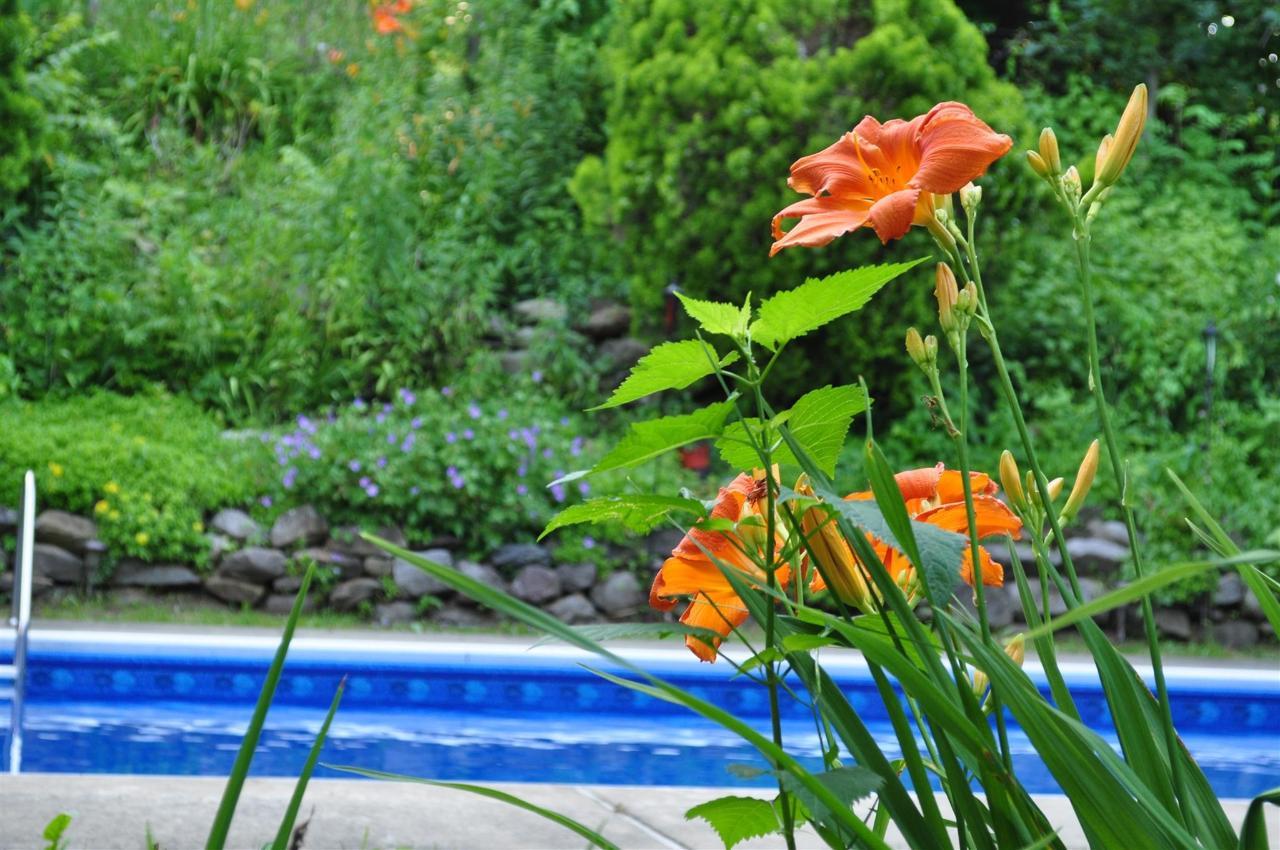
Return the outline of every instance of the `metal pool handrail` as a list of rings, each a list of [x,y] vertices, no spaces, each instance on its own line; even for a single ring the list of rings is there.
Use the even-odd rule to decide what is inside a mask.
[[[8,623],[13,630],[13,664],[0,666],[0,679],[12,678],[13,684],[11,707],[9,759],[9,774],[18,774],[21,768],[23,736],[23,719],[29,626],[30,624],[34,545],[35,481],[33,471],[27,471],[24,477],[14,566],[13,609]]]

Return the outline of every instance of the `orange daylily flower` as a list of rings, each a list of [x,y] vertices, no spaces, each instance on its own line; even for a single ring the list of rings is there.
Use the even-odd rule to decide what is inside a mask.
[[[948,470],[940,463],[935,466],[901,472],[894,477],[912,519],[968,536],[968,527],[961,472]],[[1021,520],[996,496],[999,488],[988,474],[971,471],[970,478],[973,495],[978,538],[1007,533],[1018,539],[1021,533]],[[872,545],[892,577],[896,580],[913,568],[904,554],[876,538],[868,536]],[[985,547],[978,546],[983,585],[1000,586],[1004,581],[1003,566],[992,559]],[[961,577],[971,587],[974,583],[972,549],[961,563]],[[847,495],[846,500],[869,500],[875,498],[870,490]],[[810,588],[815,592],[827,588],[821,577],[815,571]]]
[[[760,553],[766,532],[762,526],[746,526],[734,531],[721,532],[692,529],[674,549],[657,574],[650,592],[649,606],[662,611],[672,610],[684,596],[690,599],[680,618],[683,624],[712,631],[721,636],[710,643],[691,635],[686,637],[686,646],[701,660],[714,663],[721,639],[748,619],[749,613],[716,562],[737,569],[754,581],[763,583],[767,577],[748,555]],[[764,518],[767,507],[767,482],[761,470],[751,474],[742,474],[720,490],[710,516],[739,523],[752,517]],[[777,573],[779,583],[785,585],[790,579],[789,567],[781,567]]]
[[[786,207],[774,216],[772,225],[774,240],[769,255],[791,246],[818,247],[869,223],[883,243],[904,236],[913,224],[927,225],[933,218],[936,195],[949,195],[983,174],[991,163],[1009,151],[1013,143],[1009,136],[996,133],[964,104],[946,101],[912,120],[893,119],[883,124],[870,115],[865,117],[848,133],[821,152],[801,158],[792,165],[788,185],[795,190],[812,196]],[[781,230],[781,221],[791,218],[800,219],[789,232]]]
[[[372,13],[375,31],[379,34],[385,35],[404,31],[404,26],[398,17],[412,10],[412,0],[395,0],[395,2],[379,4],[375,6]]]

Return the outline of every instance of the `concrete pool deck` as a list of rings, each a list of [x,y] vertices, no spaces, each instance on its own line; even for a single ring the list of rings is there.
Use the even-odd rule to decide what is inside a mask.
[[[318,778],[310,783],[299,819],[310,819],[301,847],[311,850],[444,850],[536,850],[540,848],[584,848],[587,841],[561,826],[500,802],[459,791],[412,784]],[[185,850],[202,847],[225,781],[217,777],[120,776],[59,774],[0,775],[0,848],[37,848],[46,823],[63,811],[73,817],[64,837],[71,850],[141,850],[148,830],[161,850]],[[737,789],[517,784],[504,783],[493,786],[573,818],[594,829],[625,850],[700,850],[723,846],[705,822],[684,820],[687,808],[726,793],[767,796],[767,791]],[[293,788],[293,779],[249,779],[244,790],[227,847],[253,850],[271,842]],[[1064,797],[1047,795],[1036,798],[1071,850],[1087,846]],[[1237,827],[1244,816],[1248,801],[1227,801],[1227,813]],[[736,845],[747,850],[781,846],[777,835]],[[1280,810],[1272,806],[1267,817],[1270,836],[1280,836]],[[813,833],[802,833],[797,846],[806,850],[823,846]]]

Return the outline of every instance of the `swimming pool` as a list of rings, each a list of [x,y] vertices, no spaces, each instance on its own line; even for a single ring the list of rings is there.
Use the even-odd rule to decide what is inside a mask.
[[[727,772],[726,763],[760,763],[754,751],[729,734],[674,705],[601,681],[580,666],[595,659],[569,647],[546,645],[529,650],[505,642],[296,638],[253,765],[256,775],[297,775],[340,677],[348,675],[347,691],[321,760],[326,762],[453,780],[626,784],[705,785],[755,784]],[[24,771],[174,774],[227,774],[277,641],[276,637],[43,630],[32,632]],[[1175,718],[1185,740],[1221,797],[1249,797],[1280,784],[1280,671],[1176,667],[1169,671]],[[618,653],[765,728],[769,711],[763,689],[733,678],[730,666],[699,664],[681,648],[635,648]],[[822,660],[889,753],[894,746],[892,732],[865,665],[853,654],[827,653]],[[1106,735],[1109,726],[1104,698],[1088,666],[1066,664],[1064,670],[1085,721]],[[820,752],[810,715],[796,702],[785,709],[788,748],[817,764]],[[1011,738],[1017,772],[1032,793],[1055,792],[1057,786],[1016,729]]]

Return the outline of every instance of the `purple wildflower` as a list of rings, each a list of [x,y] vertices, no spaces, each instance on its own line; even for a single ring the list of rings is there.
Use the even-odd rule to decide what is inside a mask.
[[[393,445],[397,443],[398,439],[394,433],[389,433],[387,436],[387,441],[389,445]]]
[[[455,489],[461,489],[465,487],[465,480],[461,475],[456,478],[451,480],[452,484]]]
[[[541,382],[543,378],[543,373],[539,370],[534,369],[531,374],[531,378],[532,382],[536,384]]]
[[[523,484],[519,484],[516,488],[517,495],[521,496],[525,496],[528,494],[528,490],[527,486]]]
[[[412,450],[415,443],[415,435],[411,433],[405,437],[401,445],[401,451],[406,453]]]
[[[583,440],[580,436],[574,438],[571,442],[570,451],[571,455],[575,457],[579,456],[581,454],[583,447]]]
[[[543,450],[542,454],[544,458],[548,459],[552,458],[554,453],[551,448],[547,448]]]
[[[285,489],[291,489],[295,483],[298,472],[297,467],[290,467],[284,474],[282,478],[282,484]]]
[[[387,458],[384,456],[382,456],[377,459],[376,464],[378,468],[385,468],[387,464]]]
[[[410,425],[412,429],[416,430],[422,428],[423,421],[421,417],[414,417],[411,421]]]
[[[522,463],[518,466],[517,471],[517,475],[522,478],[526,476],[528,471],[527,465]]]
[[[467,412],[472,419],[479,419],[482,414],[481,408],[473,402],[467,406]]]
[[[264,508],[270,508],[273,503],[272,497],[265,495],[259,499],[259,504]]]
[[[353,400],[352,406],[355,410],[361,411],[365,410],[367,406],[366,402],[362,398],[358,397]]]
[[[410,390],[406,388],[401,388],[398,392],[399,397],[403,404],[407,406],[412,406],[416,401],[416,395]]]
[[[381,424],[385,422],[387,417],[384,412],[379,412],[375,417],[375,421],[377,424]]]
[[[348,462],[348,467],[351,472],[358,472],[362,469],[362,464],[357,460],[354,459]]]
[[[583,547],[587,549],[592,549],[596,546],[596,541],[591,536],[587,536],[583,538],[582,543]]]
[[[376,484],[372,484],[365,488],[365,492],[368,497],[373,498],[377,496],[380,491],[380,487]]]
[[[497,418],[500,420],[506,420],[509,415],[507,408],[502,408],[497,411]]]
[[[451,398],[454,394],[454,390],[449,386],[445,386],[440,389],[441,395],[447,398]]]
[[[462,435],[465,440],[473,440],[475,436],[475,433],[472,429],[468,428],[463,431]]]
[[[313,445],[308,450],[309,457],[314,460],[319,460],[321,456],[321,452],[319,448]]]
[[[512,441],[516,441],[520,436],[519,432],[515,429],[510,429],[507,433],[508,438]]]
[[[367,489],[372,483],[371,479],[367,476],[362,476],[359,480],[358,484],[362,488]]]
[[[416,485],[415,485],[410,488],[409,493],[412,496],[417,496],[420,492],[420,488]]]
[[[451,444],[455,443],[457,440],[457,435],[453,432],[447,432],[445,435],[445,439],[446,443]]]
[[[446,470],[446,475],[450,478],[454,478],[459,476],[459,471],[456,466],[449,465]]]
[[[314,434],[317,429],[314,422],[304,415],[299,415],[296,421],[299,429],[309,434]]]
[[[555,484],[550,487],[552,496],[557,503],[560,503],[564,501],[566,497],[566,492],[564,486],[561,484]]]
[[[589,494],[591,489],[589,483],[585,482],[580,482],[578,488],[581,495],[585,497]]]

